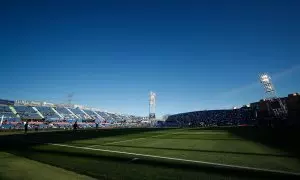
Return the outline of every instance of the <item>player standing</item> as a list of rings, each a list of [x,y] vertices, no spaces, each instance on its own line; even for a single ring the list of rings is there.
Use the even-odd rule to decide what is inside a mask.
[[[76,131],[78,127],[77,121],[76,120],[73,126],[73,130]]]
[[[27,120],[24,125],[25,134],[27,134],[28,128],[28,124],[29,124],[28,120]]]

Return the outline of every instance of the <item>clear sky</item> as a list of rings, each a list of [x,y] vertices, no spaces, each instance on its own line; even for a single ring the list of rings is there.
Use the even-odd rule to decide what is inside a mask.
[[[228,108],[245,104],[261,99],[264,95],[263,90],[258,81],[258,73],[269,72],[280,96],[285,96],[289,93],[300,91],[300,56],[299,52],[300,38],[300,1],[292,0],[260,0],[256,1],[228,0],[221,1],[155,0],[123,1],[125,0],[93,1],[87,0],[81,1],[47,0],[39,1],[0,1],[0,75],[1,79],[0,90],[0,98],[8,99],[44,100],[57,103],[67,102],[67,94],[74,92],[73,103],[97,107],[110,111],[142,115],[148,114],[148,94],[150,90],[157,92],[157,114],[176,113],[197,110],[220,108]]]

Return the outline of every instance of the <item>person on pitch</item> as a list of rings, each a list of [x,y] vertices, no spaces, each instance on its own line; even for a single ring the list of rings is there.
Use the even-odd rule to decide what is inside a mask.
[[[78,127],[77,121],[76,120],[73,126],[73,130],[76,131]]]
[[[25,134],[27,134],[29,121],[27,120],[24,125]]]

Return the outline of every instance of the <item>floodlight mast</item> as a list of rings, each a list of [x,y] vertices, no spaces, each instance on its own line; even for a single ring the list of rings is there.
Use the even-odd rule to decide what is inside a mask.
[[[267,95],[267,98],[272,98],[276,97],[275,89],[271,81],[271,77],[268,74],[264,73],[262,74],[261,74],[259,78],[260,78],[260,82],[261,82],[265,90],[265,94]]]
[[[149,120],[151,120],[155,119],[155,115],[156,101],[156,93],[155,93],[151,91],[149,95]]]
[[[265,90],[265,94],[267,103],[268,110],[270,114],[275,116],[278,117],[286,116],[287,114],[287,109],[285,105],[281,100],[281,99],[277,97],[275,89],[270,76],[266,73],[262,73],[264,74],[259,75],[259,79]],[[275,109],[271,107],[271,103],[275,103],[273,102],[278,102],[280,106],[280,107]]]

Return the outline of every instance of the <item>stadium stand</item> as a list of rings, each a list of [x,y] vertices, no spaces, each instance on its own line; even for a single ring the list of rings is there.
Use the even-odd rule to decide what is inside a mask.
[[[96,111],[96,113],[97,113],[103,118],[104,118],[105,121],[111,120],[110,119],[109,115],[105,112],[100,111]]]
[[[69,108],[77,117],[83,120],[86,120],[90,118],[79,108]]]
[[[43,106],[37,106],[36,109],[44,116],[45,120],[53,121],[54,120],[59,120],[60,118],[61,117],[57,114],[56,113],[51,107]]]
[[[23,122],[20,120],[30,120],[30,124],[29,128],[33,128],[38,127],[39,129],[56,128],[70,129],[76,120],[80,128],[91,128],[96,126],[96,124],[100,127],[147,127],[151,126],[160,127],[188,127],[223,126],[234,126],[255,125],[260,126],[270,122],[265,101],[254,102],[247,106],[237,109],[213,110],[196,111],[165,116],[164,121],[158,121],[155,123],[148,121],[148,117],[143,117],[113,113],[104,112],[99,110],[95,111],[83,107],[79,105],[70,105],[58,104],[56,105],[44,102],[0,100],[0,116],[1,120],[0,129],[20,129],[24,128]],[[300,126],[298,119],[300,110],[300,97],[299,93],[295,93],[283,98],[286,103],[288,108],[288,120],[286,120],[285,125],[292,126]]]
[[[74,120],[79,119],[75,114],[71,114],[73,113],[71,112],[65,107],[56,107],[55,110],[64,117],[65,120]]]
[[[97,119],[97,117],[98,119],[97,114],[95,114],[92,110],[84,109],[84,112],[88,114],[92,119]]]
[[[17,121],[21,119],[17,117],[11,110],[9,106],[5,105],[0,105],[0,117],[1,119],[3,115],[3,119],[7,121]]]
[[[116,114],[112,113],[107,113],[111,119],[109,119],[113,122],[121,122],[122,120],[122,118]]]
[[[131,116],[125,115],[119,115],[119,116],[122,120],[122,122],[130,122],[133,120],[129,117]]]
[[[255,113],[252,109],[242,108],[241,109],[219,110],[214,110],[200,111],[184,113],[169,116],[165,123],[165,126],[176,127],[190,127],[211,126],[229,126],[248,125],[252,125],[254,121],[255,117]]]
[[[146,127],[151,126],[147,118],[132,115],[128,115],[99,111],[95,111],[83,107],[68,105],[59,104],[54,107],[55,105],[48,106],[43,103],[34,102],[34,104],[30,101],[18,101],[18,105],[0,105],[0,115],[4,114],[6,118],[10,119],[17,118],[17,115],[20,115],[20,118],[24,120],[30,119],[30,128],[38,127],[39,129],[56,128],[70,129],[76,120],[80,128],[91,128],[96,126],[96,122],[101,127]],[[254,114],[253,108],[242,108],[238,109],[218,110],[199,111],[183,113],[167,116],[167,119],[152,125],[157,127],[190,127],[213,126],[232,126],[249,125],[253,124]],[[12,123],[8,123],[5,120],[5,125],[15,129],[22,128],[22,124],[21,121]],[[3,103],[7,103],[11,101],[4,100]],[[47,121],[39,121],[43,119]]]
[[[29,106],[23,106],[17,105],[19,106],[14,106],[15,110],[16,110],[18,115],[21,115],[19,116],[23,119],[42,119],[42,118],[37,111],[34,110],[33,107]]]

